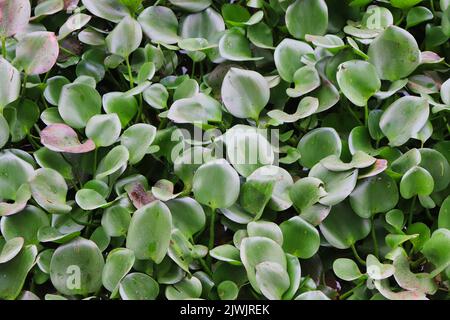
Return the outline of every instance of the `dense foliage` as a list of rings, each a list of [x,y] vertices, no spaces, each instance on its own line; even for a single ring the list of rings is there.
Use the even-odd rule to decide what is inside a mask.
[[[450,77],[450,0],[213,0],[0,0],[0,150],[0,299],[298,299],[447,299],[450,282]]]

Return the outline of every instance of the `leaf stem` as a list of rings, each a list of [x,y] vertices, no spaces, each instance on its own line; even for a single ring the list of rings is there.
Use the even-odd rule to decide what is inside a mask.
[[[213,275],[213,274],[211,270],[208,266],[204,260],[204,259],[201,258],[199,259],[200,263],[205,270],[205,271],[211,278]]]
[[[215,208],[211,208],[211,215],[209,235],[209,240],[208,247],[209,251],[213,249],[215,241],[215,226],[216,210]],[[211,256],[209,256],[208,258],[208,262],[211,266]]]
[[[373,242],[374,248],[374,252],[376,257],[379,258],[379,249],[377,241],[375,226],[375,221],[373,215],[372,218],[372,223],[371,234]]]
[[[409,227],[412,223],[413,219],[413,213],[416,202],[416,198],[418,197],[414,196],[412,200],[409,212],[408,221],[408,225]]]
[[[130,84],[130,89],[134,88],[134,79],[132,73],[131,65],[130,64],[129,58],[127,55],[126,59],[125,59],[128,71],[129,78]]]
[[[94,153],[93,173],[94,177],[97,170],[97,162],[98,152],[98,148],[95,148]]]
[[[6,37],[2,37],[1,39],[2,47],[2,55],[5,60],[6,58],[7,53],[6,46]]]
[[[348,291],[339,296],[339,300],[343,300],[347,298],[352,294],[365,283],[365,281],[361,281],[360,283]]]
[[[24,77],[23,82],[21,95],[23,99],[24,96],[26,91],[26,86],[28,78],[28,74],[26,73],[24,73]]]
[[[350,113],[361,126],[363,125],[362,121],[359,118],[351,108],[349,104],[347,103],[345,103],[346,108],[347,108]]]
[[[365,126],[368,127],[369,111],[368,104],[366,103],[364,107],[365,111]]]
[[[356,259],[360,264],[365,266],[366,264],[366,263],[359,255],[354,244],[352,244],[351,247],[353,254]]]

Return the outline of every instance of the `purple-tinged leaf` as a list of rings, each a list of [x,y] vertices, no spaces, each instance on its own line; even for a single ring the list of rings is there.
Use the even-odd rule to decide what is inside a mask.
[[[65,124],[52,124],[41,131],[41,143],[46,147],[51,150],[56,152],[77,153],[86,153],[91,151],[95,149],[95,144],[90,138],[83,143],[79,141],[77,133],[70,127]]]
[[[16,62],[23,68],[25,73],[29,75],[34,75],[46,73],[55,65],[59,54],[59,45],[56,36],[53,32],[37,31],[28,34],[21,38],[16,49]]]
[[[29,0],[0,0],[0,37],[9,37],[14,35],[20,32],[25,29],[29,21],[31,14],[31,6]]]

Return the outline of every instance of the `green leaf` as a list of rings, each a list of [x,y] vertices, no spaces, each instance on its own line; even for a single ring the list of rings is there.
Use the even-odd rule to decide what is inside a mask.
[[[33,206],[28,206],[17,214],[3,217],[1,218],[0,228],[1,232],[6,241],[10,240],[17,237],[24,237],[25,245],[32,244],[36,244],[40,243],[37,237],[38,231],[41,227],[49,226],[50,223],[47,214],[42,210]]]
[[[279,263],[265,261],[255,266],[256,272],[256,281],[263,295],[270,300],[280,300],[284,293],[288,289],[290,285],[290,281],[289,276],[286,270]]]
[[[430,173],[433,178],[434,184],[434,192],[443,191],[450,183],[450,166],[447,160],[440,152],[433,149],[427,148],[419,148],[420,156],[420,161],[419,166],[425,169]]]
[[[156,263],[160,263],[166,254],[169,246],[172,224],[172,219],[170,210],[165,204],[159,201],[155,201],[137,210],[132,217],[129,228],[126,242],[127,248],[133,250],[137,259],[151,259]]]
[[[234,204],[237,200],[239,195],[240,187],[239,177],[236,171],[223,159],[219,159],[208,162],[199,167],[195,173],[193,181],[193,192],[196,200],[202,204],[206,205],[214,209],[221,208],[227,208]],[[217,181],[217,184],[211,184],[210,181]]]
[[[252,286],[257,292],[261,292],[260,286],[258,283],[256,273],[256,266],[264,262],[270,262],[279,264],[284,272],[286,269],[286,257],[281,247],[276,242],[271,239],[263,237],[250,237],[242,239],[240,254],[242,262],[246,269],[248,278]],[[289,279],[288,275],[286,274],[287,278]]]
[[[34,9],[35,17],[38,17],[46,15],[51,15],[56,13],[60,11],[64,8],[64,1],[62,0],[44,0],[39,3]]]
[[[193,199],[188,197],[173,199],[167,202],[166,204],[170,210],[172,215],[172,219],[173,227],[178,229],[183,232],[186,237],[191,237],[198,232],[202,230],[205,225],[206,219],[204,211],[202,207],[198,202]]]
[[[185,300],[190,299],[190,300],[199,298],[202,292],[202,284],[199,279],[194,276],[190,278],[187,277],[182,280],[181,281],[170,286],[166,286],[165,295],[168,300]]]
[[[219,51],[221,56],[226,59],[232,61],[244,61],[261,60],[261,57],[252,57],[252,53],[250,49],[250,44],[244,35],[239,31],[232,29],[225,33],[221,39],[219,43]]]
[[[307,65],[300,68],[295,72],[293,76],[293,80],[295,87],[293,88],[288,88],[286,91],[287,95],[293,98],[297,98],[298,97],[306,94],[312,91],[320,86],[320,78],[318,72],[314,66]]]
[[[402,9],[406,9],[414,6],[422,1],[423,0],[392,0],[390,1],[392,5],[393,6]]]
[[[216,247],[209,252],[210,256],[218,260],[227,262],[234,265],[242,265],[241,259],[240,258],[240,254],[239,250],[235,247],[231,245],[226,244]]]
[[[175,101],[170,108],[167,117],[175,123],[198,123],[217,122],[221,122],[222,116],[221,105],[214,99],[202,93],[199,93],[192,97],[180,99]]]
[[[259,23],[249,26],[247,30],[247,34],[248,38],[255,46],[266,49],[274,49],[273,46],[273,37],[272,32],[269,26],[263,22],[259,22]]]
[[[68,188],[64,178],[55,170],[47,168],[42,168],[35,171],[34,177],[30,181],[31,192],[34,200],[44,209],[51,213],[58,214],[66,213],[72,210],[72,207],[66,204],[66,199]]]
[[[121,0],[82,0],[83,5],[93,14],[98,17],[117,23],[121,21],[123,17],[130,15],[128,8],[119,1]]]
[[[39,119],[39,113],[40,111],[38,106],[35,102],[28,100],[17,100],[6,107],[3,111],[4,117],[8,121],[10,134],[11,134],[11,142],[18,142],[24,139],[30,132],[33,127]]]
[[[294,185],[290,188],[289,193],[290,199],[292,200],[294,208],[301,214],[305,209],[309,208],[318,202],[321,198],[327,194],[323,188],[323,182],[319,179],[312,177],[306,177],[296,181]]]
[[[185,10],[193,12],[198,12],[203,10],[207,8],[211,5],[212,1],[210,0],[169,0],[172,4]]]
[[[296,0],[287,8],[286,15],[286,25],[290,34],[296,38],[303,39],[307,34],[316,35],[324,35],[328,26],[328,8],[326,2],[323,0]]]
[[[278,244],[283,245],[283,234],[280,228],[276,223],[265,221],[259,220],[261,221],[253,221],[247,224],[247,233],[249,237],[266,237],[271,239],[278,243]]]
[[[142,40],[142,31],[141,27],[137,21],[130,17],[126,16],[121,21],[111,32],[106,38],[106,44],[109,51],[110,52],[121,57],[126,58],[133,52],[138,48]]]
[[[433,178],[429,172],[425,169],[419,166],[415,166],[408,170],[404,175],[401,180],[400,185],[400,193],[404,199],[409,199],[416,195],[427,196],[433,192],[434,188],[434,182]]]
[[[138,20],[141,25],[144,32],[151,40],[155,42],[159,42],[167,44],[172,44],[177,43],[179,39],[178,34],[178,21],[176,16],[172,10],[166,7],[160,6],[151,6],[146,9],[139,15]]]
[[[416,7],[412,7],[408,12],[406,22],[407,20],[407,28],[410,28],[422,23],[423,22],[433,19],[433,14],[428,8],[420,6]]]
[[[74,84],[65,85],[62,90],[58,105],[59,112],[63,120],[70,126],[77,129],[84,128],[91,117],[100,113],[101,107],[101,98],[96,89],[85,84],[77,83],[72,83]]]
[[[97,168],[95,175],[95,179],[100,179],[108,176],[116,172],[122,168],[122,167],[126,166],[129,159],[129,153],[127,148],[123,146],[119,145],[110,150],[106,156],[101,160]]]
[[[308,132],[307,134],[302,137],[297,147],[301,155],[300,163],[307,168],[311,168],[324,158],[330,155],[335,155],[339,157],[341,153],[341,141],[337,132],[332,128],[318,128]]]
[[[163,109],[167,108],[167,102],[169,95],[168,91],[167,90],[163,85],[159,84],[154,84],[149,87],[143,92],[143,97],[146,102],[153,108],[158,109]]]
[[[376,280],[380,280],[388,278],[394,274],[396,270],[394,265],[380,263],[378,259],[373,255],[369,254],[366,259],[366,263],[367,273],[370,278]]]
[[[131,273],[126,276],[120,283],[120,287],[119,289],[120,295],[123,300],[155,300],[159,293],[159,285],[154,279],[147,275],[142,273]]]
[[[119,205],[115,205],[106,209],[103,213],[101,221],[101,224],[107,234],[111,237],[117,237],[126,235],[131,219],[131,215],[129,211],[124,207]]]
[[[265,165],[269,165],[273,164],[275,157],[274,149],[268,140],[268,132],[264,130],[259,130],[251,126],[237,125],[227,130],[223,137],[226,147],[227,158],[240,175],[247,177],[257,169]]]
[[[24,239],[21,237],[17,237],[9,240],[5,243],[1,251],[0,252],[0,264],[3,264],[11,260],[17,256],[22,249],[24,245]]]
[[[107,114],[112,114],[116,113],[120,120],[122,127],[126,127],[136,114],[138,110],[138,104],[135,97],[126,95],[120,92],[110,92],[103,95],[102,100],[103,108]]]
[[[135,261],[134,253],[130,250],[125,248],[116,248],[109,253],[106,259],[106,262],[102,274],[102,283],[104,287],[114,294],[118,288],[121,281],[128,273],[132,268]]]
[[[218,294],[221,300],[236,300],[238,296],[239,292],[239,287],[232,281],[228,280],[220,283],[217,288]]]
[[[438,274],[439,273],[450,265],[450,231],[444,228],[440,228],[433,232],[431,238],[423,245],[422,252],[428,260],[434,265],[436,269],[433,273]]]
[[[360,216],[364,218],[369,218],[378,213],[386,212],[392,209],[397,205],[399,198],[398,188],[396,182],[389,176],[385,174],[382,174],[361,180],[353,191],[350,196],[350,203],[353,210]],[[383,202],[379,200],[383,198]]]
[[[407,31],[396,26],[390,26],[382,33],[370,44],[368,52],[369,60],[376,68],[380,79],[393,81],[401,79],[406,77],[416,69],[420,62],[420,51],[416,41],[412,35]]]
[[[120,136],[121,128],[121,124],[118,115],[114,113],[97,115],[90,118],[86,125],[85,132],[87,137],[93,141],[97,147],[106,147],[111,145],[115,143]]]
[[[329,214],[320,226],[322,234],[329,244],[338,249],[345,249],[350,247],[358,241],[363,239],[370,233],[371,227],[371,223],[369,219],[365,219],[360,217],[354,213],[348,203],[344,202],[334,206],[333,206]]]
[[[348,99],[354,104],[358,106],[365,106],[370,98],[381,88],[381,82],[373,65],[367,62],[359,60],[351,60],[339,65],[337,75],[337,80],[341,90]]]
[[[245,118],[258,119],[260,113],[268,103],[270,96],[270,90],[267,82],[263,76],[257,72],[235,68],[231,68],[226,75],[223,82],[221,91],[222,99],[228,111],[234,116],[240,118]]]
[[[269,206],[272,210],[279,211],[283,211],[292,206],[292,202],[289,196],[289,190],[294,183],[292,178],[290,174],[283,168],[272,165],[268,165],[259,168],[252,173],[247,179],[247,182],[255,181],[262,182],[274,182],[273,190],[269,204]]]
[[[319,232],[311,225],[300,217],[296,216],[280,224],[284,239],[283,244],[283,248],[286,252],[302,259],[306,259],[310,258],[318,251],[320,244],[320,239]]]
[[[102,286],[102,273],[104,265],[104,260],[100,250],[94,242],[78,237],[70,242],[60,246],[56,249],[52,257],[50,267],[50,276],[52,283],[57,290],[63,294],[70,295],[77,295],[75,294],[85,295],[96,292]]]
[[[7,300],[14,300],[20,293],[25,282],[27,275],[33,266],[38,252],[36,246],[25,246],[21,251],[16,257],[6,263],[0,264],[0,273],[2,276],[2,280],[0,283],[0,298]]]
[[[400,146],[407,142],[410,138],[421,130],[426,123],[429,115],[429,109],[428,102],[424,99],[417,97],[407,96],[399,99],[392,103],[385,111],[381,117],[380,122],[380,127],[382,131],[388,138],[391,146]],[[398,126],[398,123],[402,123],[402,126]]]
[[[99,208],[103,206],[107,203],[103,196],[96,191],[91,189],[82,189],[78,191],[77,192],[75,196],[75,200],[79,207],[83,209],[84,210],[93,210]]]
[[[346,281],[352,281],[360,278],[364,275],[360,272],[358,265],[352,260],[347,258],[337,258],[333,263],[333,270],[336,275],[341,279],[345,280]]]
[[[450,196],[448,196],[443,202],[441,206],[439,211],[438,222],[438,227],[441,228],[445,228],[450,229]]]
[[[283,39],[278,45],[275,50],[274,55],[274,60],[277,70],[279,74],[282,79],[288,82],[293,82],[293,78],[296,71],[305,64],[301,61],[301,57],[307,54],[312,54],[314,51],[308,44],[304,42],[291,39]]]

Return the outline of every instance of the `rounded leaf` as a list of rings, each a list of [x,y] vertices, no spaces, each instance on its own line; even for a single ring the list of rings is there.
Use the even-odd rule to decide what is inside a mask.
[[[121,128],[121,124],[118,115],[114,113],[108,114],[102,114],[91,117],[87,123],[85,130],[86,136],[93,141],[97,147],[106,147],[111,145],[115,143],[120,136]]]
[[[53,32],[37,31],[26,34],[27,35],[21,38],[16,48],[16,62],[24,69],[25,73],[29,75],[42,74],[48,72],[53,67],[57,60],[59,53],[59,45],[56,36]]]
[[[320,246],[320,240],[319,231],[310,224],[298,216],[296,216],[280,224],[283,235],[283,247],[284,251],[302,259],[307,259],[312,257],[318,250]]]
[[[52,257],[50,267],[50,276],[52,283],[57,290],[63,294],[70,295],[85,295],[96,292],[102,286],[102,273],[104,265],[104,260],[100,250],[95,243],[89,240],[79,237],[66,244],[62,245],[56,249]]]
[[[162,6],[151,6],[146,9],[139,15],[138,20],[141,25],[144,32],[151,40],[155,42],[159,42],[168,44],[172,44],[177,43],[179,39],[178,34],[178,21],[176,16],[170,8]]]
[[[240,184],[239,177],[237,173],[226,160],[221,159],[208,162],[199,167],[195,173],[193,181],[193,192],[197,201],[214,209],[221,208],[227,208],[233,205],[238,199],[240,188]],[[217,182],[211,185],[211,181]]]
[[[63,120],[70,126],[77,129],[84,128],[91,117],[100,113],[102,101],[100,95],[95,88],[85,84],[79,83],[72,83],[74,84],[65,85],[62,90],[58,105],[58,110]]]
[[[137,49],[142,41],[142,31],[141,27],[137,21],[130,17],[126,15],[122,20],[111,32],[106,38],[106,44],[109,51],[110,52],[116,55],[126,58],[133,52]]]
[[[311,168],[327,156],[333,155],[340,156],[342,147],[340,137],[334,128],[318,128],[313,130],[312,130],[302,137],[297,147],[301,155],[300,163],[307,168]]]
[[[268,103],[270,96],[270,91],[268,83],[262,75],[254,71],[246,70],[235,68],[231,68],[226,75],[223,82],[221,91],[222,99],[228,111],[234,116],[240,118],[245,118],[258,119],[260,113]]]
[[[152,278],[146,274],[140,273],[131,273],[124,278],[120,283],[120,287],[119,289],[120,295],[123,300],[155,300],[159,293],[159,284]]]
[[[375,67],[379,75],[380,79],[394,81],[407,77],[417,68],[420,63],[420,51],[414,37],[408,31],[396,26],[388,26],[370,45],[368,51],[369,60]]]
[[[133,250],[137,259],[150,259],[158,264],[162,261],[168,250],[171,236],[172,220],[171,213],[168,207],[163,203],[157,200],[139,209],[133,214],[128,231],[126,243],[127,248]]]
[[[342,63],[338,68],[337,79],[340,88],[346,97],[354,104],[358,106],[365,106],[367,102],[381,87],[381,82],[373,65],[367,62],[359,60],[353,60]]]
[[[307,34],[316,35],[324,35],[328,26],[328,8],[326,2],[323,0],[296,0],[287,8],[286,15],[286,25],[289,32],[292,35],[296,38],[303,39]]]
[[[393,102],[385,111],[381,117],[379,125],[382,131],[388,138],[391,146],[399,146],[405,143],[422,129],[428,120],[429,112],[429,106],[427,100],[422,98],[410,96],[405,96]],[[401,126],[397,125],[401,122]]]

